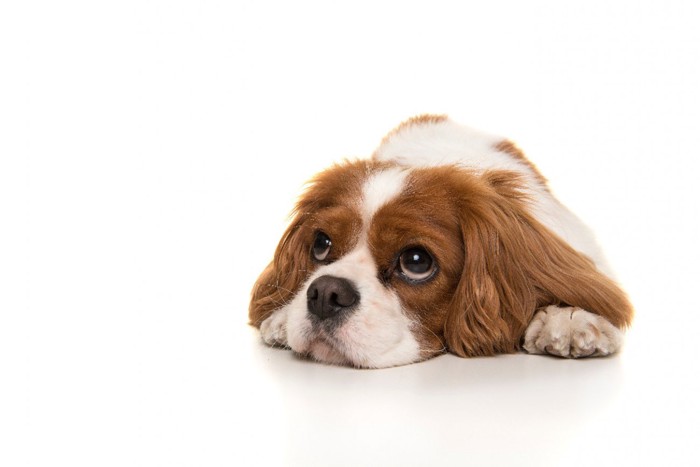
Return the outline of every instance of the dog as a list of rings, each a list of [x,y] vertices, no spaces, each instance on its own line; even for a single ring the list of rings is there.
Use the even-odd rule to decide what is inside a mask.
[[[444,116],[424,115],[406,121],[387,135],[370,159],[341,162],[315,176],[299,200],[271,261],[253,288],[249,311],[250,324],[259,327],[264,341],[320,362],[364,368],[382,368],[422,361],[449,351],[461,357],[483,356],[520,351],[571,358],[611,355],[621,347],[624,329],[630,324],[634,311],[626,295],[614,280],[592,232],[552,194],[544,177],[513,142],[462,126]]]

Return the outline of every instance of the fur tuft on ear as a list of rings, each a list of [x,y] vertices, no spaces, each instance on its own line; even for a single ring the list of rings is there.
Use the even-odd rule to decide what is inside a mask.
[[[603,317],[619,328],[627,326],[631,321],[633,310],[625,294],[613,281],[598,270],[590,259],[575,250],[535,219],[528,211],[528,199],[521,189],[517,174],[501,171],[491,171],[481,175],[482,185],[478,191],[471,187],[467,190],[468,194],[461,199],[462,231],[465,259],[464,269],[448,311],[444,332],[448,348],[454,353],[462,357],[514,352],[519,348],[521,338],[536,309],[553,304],[579,307]]]
[[[249,316],[250,324],[257,327],[276,310],[287,304],[293,297],[297,290],[305,279],[308,273],[310,258],[304,254],[306,250],[303,241],[304,236],[299,233],[303,228],[302,215],[298,214],[282,237],[278,245],[273,259],[259,277],[253,289],[249,309]]]

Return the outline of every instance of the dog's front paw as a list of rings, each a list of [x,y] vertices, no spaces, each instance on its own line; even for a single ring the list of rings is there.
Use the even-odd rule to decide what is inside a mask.
[[[287,315],[286,310],[282,309],[276,311],[269,317],[262,322],[260,329],[263,340],[269,345],[276,346],[274,345],[287,347]]]
[[[576,358],[594,356],[605,356],[616,352],[620,348],[622,341],[622,332],[605,319],[580,308],[570,307],[560,307],[552,305],[538,311],[525,332],[523,347],[528,353],[537,354],[549,354],[569,358]]]

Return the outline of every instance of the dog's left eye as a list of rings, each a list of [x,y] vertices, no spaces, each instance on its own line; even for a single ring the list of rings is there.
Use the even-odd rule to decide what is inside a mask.
[[[421,248],[410,248],[401,253],[399,260],[399,267],[401,274],[411,281],[422,281],[431,277],[435,270],[435,264],[431,256],[428,252]]]
[[[330,237],[323,232],[317,232],[312,248],[312,254],[315,260],[320,261],[324,261],[328,256],[330,252],[332,244]]]

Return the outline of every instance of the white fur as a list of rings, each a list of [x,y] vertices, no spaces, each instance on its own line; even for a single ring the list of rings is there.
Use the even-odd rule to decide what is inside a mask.
[[[273,314],[261,323],[260,329],[263,340],[269,345],[273,346],[278,345],[283,346],[287,346],[287,312],[286,307],[274,311]]]
[[[532,213],[541,223],[567,242],[575,249],[592,259],[600,271],[612,277],[612,273],[592,232],[582,221],[556,199],[547,188],[541,183],[528,165],[507,153],[499,151],[496,147],[504,138],[484,133],[448,120],[433,122],[423,122],[407,125],[387,138],[374,154],[376,159],[386,161],[392,161],[407,167],[429,167],[450,164],[457,164],[481,172],[488,170],[508,170],[523,174],[526,186],[533,199]]]
[[[622,332],[603,318],[580,308],[568,307],[558,307],[553,305],[538,311],[526,330],[523,347],[527,352],[535,354],[549,354],[557,356],[575,358],[591,356],[605,356],[616,352],[620,348],[622,341]]]
[[[393,167],[374,174],[367,179],[363,185],[361,206],[360,206],[363,217],[363,226],[367,228],[374,214],[384,205],[401,193],[403,189],[408,172],[406,168]]]
[[[421,122],[404,126],[389,136],[375,152],[375,157],[379,160],[390,160],[407,167],[428,167],[455,164],[466,166],[481,170],[490,169],[506,169],[530,175],[528,167],[512,157],[495,149],[495,145],[504,140],[504,138],[487,134],[448,120],[433,122]]]

